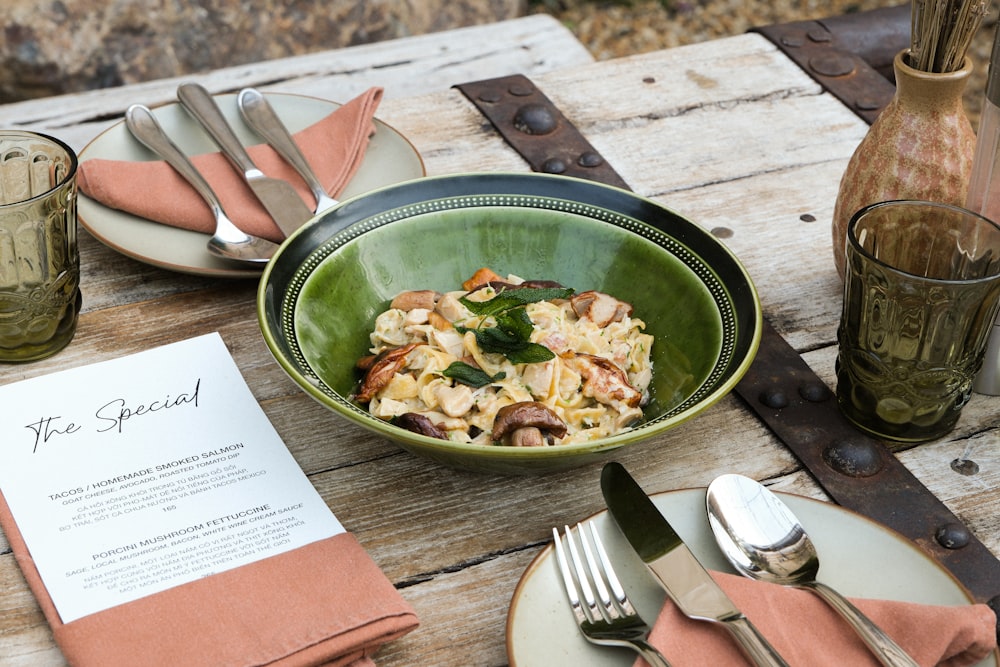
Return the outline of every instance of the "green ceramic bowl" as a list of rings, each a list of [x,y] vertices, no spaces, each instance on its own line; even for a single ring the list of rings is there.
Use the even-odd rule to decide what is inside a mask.
[[[310,396],[348,420],[385,437],[409,451],[449,466],[501,473],[537,473],[569,468],[600,460],[619,447],[645,441],[704,411],[733,388],[754,359],[761,333],[761,309],[755,289],[742,265],[718,240],[698,226],[654,202],[619,189],[577,179],[539,174],[499,174],[489,173],[420,179],[376,190],[347,201],[320,216],[286,240],[264,271],[258,294],[258,314],[265,341],[279,364]],[[599,290],[631,303],[653,337],[653,380],[644,423],[624,433],[588,443],[529,448],[459,444],[415,434],[375,418],[348,400],[357,383],[355,360],[366,354],[373,321],[397,292],[413,289],[453,290],[482,266],[527,278],[555,280],[578,291]]]

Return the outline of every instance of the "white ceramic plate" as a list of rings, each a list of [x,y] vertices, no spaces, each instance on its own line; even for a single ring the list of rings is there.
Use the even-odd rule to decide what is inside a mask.
[[[781,493],[783,499],[801,521],[819,551],[821,565],[819,579],[849,596],[952,605],[967,604],[972,600],[950,573],[900,535],[862,516],[833,504]],[[568,605],[550,544],[531,562],[515,590],[507,618],[507,651],[511,667],[549,667],[553,665],[572,665],[576,667],[629,667],[636,657],[630,651],[592,646],[581,637]],[[706,568],[734,572],[716,546],[705,513],[705,488],[653,494],[653,501]],[[609,554],[626,589],[643,618],[652,624],[666,597],[605,511],[593,517]],[[997,667],[995,654],[977,667]]]
[[[211,255],[206,249],[207,235],[165,225],[109,208],[81,195],[78,210],[80,223],[101,242],[129,257],[166,269],[199,275],[260,278],[260,270],[242,268]],[[422,160],[413,145],[395,129],[376,119],[376,132],[371,140],[362,163],[340,198],[345,199],[383,186],[424,176],[425,170]],[[201,127],[177,104],[169,104],[152,110],[165,131],[186,154],[193,155],[217,151],[217,147]],[[83,149],[79,156],[81,162],[95,158],[140,161],[157,159],[132,137],[122,121],[102,133]],[[289,130],[294,133],[320,120],[341,105],[326,100],[296,95],[268,93],[268,99]],[[248,146],[263,143],[243,122],[236,105],[236,94],[215,95],[217,102],[243,143]]]

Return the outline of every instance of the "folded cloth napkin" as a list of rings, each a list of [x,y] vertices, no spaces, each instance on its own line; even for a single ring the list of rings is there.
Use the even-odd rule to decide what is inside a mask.
[[[214,232],[215,222],[210,208],[191,186],[164,161],[141,162],[110,160],[95,158],[81,162],[78,173],[78,186],[83,194],[107,206],[147,219],[178,227],[210,234]],[[371,135],[375,132],[374,115],[382,97],[383,88],[374,87],[340,107],[321,120],[292,135],[327,191],[335,198],[341,193],[360,166]],[[193,156],[191,160],[215,192],[228,217],[245,232],[279,242],[285,237],[230,162],[219,152]],[[259,144],[248,148],[248,152],[258,168],[268,176],[291,182],[310,208],[314,208],[315,200],[305,182],[269,145]]]
[[[713,577],[791,667],[876,667],[881,664],[847,623],[813,592],[712,571]],[[882,600],[852,599],[852,602],[922,666],[960,667],[977,663],[996,649],[997,618],[986,604],[956,606],[940,606]],[[742,667],[751,665],[727,631],[717,624],[692,620],[682,615],[674,604],[667,601],[655,623],[649,639],[675,667]],[[634,667],[646,667],[647,663],[639,658]]]
[[[0,521],[19,565],[38,602],[67,661],[74,667],[104,667],[112,665],[142,665],[150,667],[307,667],[372,667],[370,657],[382,644],[412,631],[418,624],[417,616],[350,533],[343,533],[270,558],[222,572],[63,624],[34,564],[5,500],[0,494]]]

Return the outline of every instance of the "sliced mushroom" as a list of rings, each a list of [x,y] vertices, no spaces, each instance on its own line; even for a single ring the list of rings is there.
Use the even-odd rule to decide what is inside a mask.
[[[587,317],[598,327],[603,328],[613,322],[617,322],[632,314],[633,308],[631,304],[621,301],[614,297],[600,292],[590,290],[570,297],[570,301],[574,311],[580,318]]]
[[[502,442],[514,446],[527,446],[523,443],[533,443],[540,439],[542,444],[550,437],[560,438],[566,435],[567,427],[556,413],[543,403],[532,401],[524,401],[505,406],[498,411],[494,420],[491,437],[494,442]],[[538,438],[532,430],[537,431]]]
[[[406,355],[420,344],[412,343],[402,347],[389,350],[379,355],[371,365],[355,398],[361,403],[367,403],[379,392],[406,363]]]
[[[417,413],[407,412],[395,418],[392,423],[397,426],[406,430],[434,438],[448,440],[447,436],[444,431],[438,428],[428,417]]]
[[[403,292],[394,297],[390,305],[391,308],[407,311],[419,308],[420,309],[433,310],[441,294],[432,290],[414,290]]]
[[[566,360],[567,366],[579,373],[584,379],[583,392],[585,396],[589,396],[602,403],[609,404],[620,402],[630,407],[635,407],[639,405],[642,399],[642,393],[636,389],[630,384],[626,372],[609,360],[598,356],[586,354],[578,354]]]
[[[524,427],[515,430],[509,435],[510,446],[517,447],[537,447],[546,445],[546,438],[542,431],[535,427]]]
[[[504,279],[486,266],[479,269],[468,279],[462,283],[462,287],[467,291],[472,291],[492,281],[501,281]]]

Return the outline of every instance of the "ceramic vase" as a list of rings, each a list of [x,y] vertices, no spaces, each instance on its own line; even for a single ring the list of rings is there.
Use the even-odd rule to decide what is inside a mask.
[[[832,223],[834,261],[842,279],[844,274],[846,229],[852,216],[862,208],[872,203],[900,199],[914,199],[940,202],[964,206],[972,167],[976,138],[963,105],[963,93],[973,69],[971,59],[967,57],[961,70],[947,73],[933,73],[917,70],[906,65],[907,53],[906,49],[895,56],[894,65],[896,92],[892,100],[880,114],[852,156],[842,178]]]

